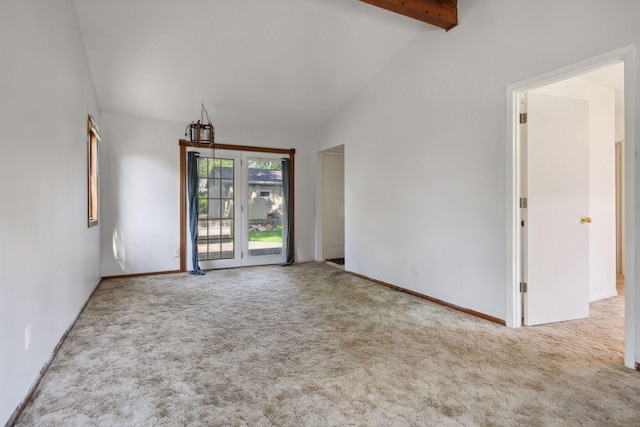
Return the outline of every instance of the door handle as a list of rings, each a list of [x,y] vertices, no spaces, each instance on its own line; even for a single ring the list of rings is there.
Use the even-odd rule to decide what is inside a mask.
[[[587,223],[591,223],[592,222],[592,218],[590,217],[583,216],[581,219],[581,223],[583,224]]]

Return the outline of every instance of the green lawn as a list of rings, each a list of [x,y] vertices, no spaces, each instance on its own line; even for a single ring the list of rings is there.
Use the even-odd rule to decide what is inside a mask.
[[[252,231],[254,230],[249,231],[249,241],[256,242],[282,242],[282,226],[278,226],[270,231]]]

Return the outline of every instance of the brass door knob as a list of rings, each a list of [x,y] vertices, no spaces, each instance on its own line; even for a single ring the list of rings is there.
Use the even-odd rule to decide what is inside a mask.
[[[583,217],[582,216],[581,223],[583,224],[587,223],[591,223],[592,222],[592,218],[590,217],[585,217],[587,216]]]

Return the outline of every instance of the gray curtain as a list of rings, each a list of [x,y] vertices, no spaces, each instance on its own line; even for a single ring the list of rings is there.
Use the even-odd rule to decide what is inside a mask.
[[[294,239],[294,231],[292,225],[292,207],[290,202],[291,196],[291,176],[290,159],[282,159],[282,171],[283,193],[284,204],[285,206],[283,222],[283,226],[287,231],[286,235],[285,248],[286,262],[280,265],[285,266],[293,265],[295,256]]]
[[[200,275],[204,275],[205,274],[199,266],[198,257],[198,249],[197,245],[198,235],[198,200],[199,182],[198,153],[189,151],[188,156],[187,170],[188,204],[189,226],[191,236],[192,250],[192,261],[193,269],[189,274]]]

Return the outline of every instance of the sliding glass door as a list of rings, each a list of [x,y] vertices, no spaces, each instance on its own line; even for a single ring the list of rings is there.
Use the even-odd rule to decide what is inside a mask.
[[[282,263],[285,259],[283,244],[287,231],[283,223],[285,208],[282,184],[282,155],[216,150],[215,158],[211,158],[211,150],[203,149],[188,149],[199,152],[198,166],[199,176],[198,207],[198,238],[197,242],[199,263],[202,270],[243,266]],[[191,260],[191,248],[187,248],[187,259]],[[193,268],[189,264],[188,271]]]

